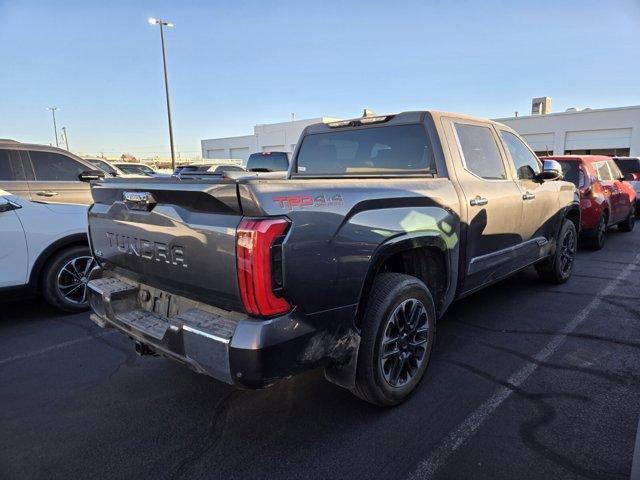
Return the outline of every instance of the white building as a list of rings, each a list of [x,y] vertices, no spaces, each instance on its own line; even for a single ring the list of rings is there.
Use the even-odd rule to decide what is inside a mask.
[[[640,156],[640,106],[597,109],[570,109],[564,112],[494,119],[497,121],[506,124],[523,136],[535,152],[539,155],[554,154],[596,154],[614,156]]]
[[[245,163],[251,153],[270,151],[283,151],[292,154],[303,129],[310,124],[335,121],[339,119],[328,117],[321,117],[312,119],[297,120],[271,124],[261,124],[254,126],[254,135],[249,135],[201,140],[202,156],[206,159],[238,159]]]
[[[594,154],[626,156],[640,156],[640,106],[635,106],[599,109],[572,109],[558,113],[548,113],[551,107],[551,99],[547,97],[533,99],[532,111],[541,112],[534,115],[494,119],[508,125],[521,134],[538,155],[555,154]],[[306,126],[314,123],[335,121],[340,119],[327,117],[270,124],[255,125],[253,135],[201,140],[203,158],[214,159],[240,159],[244,164],[251,153],[265,151],[283,151],[292,153],[302,131]]]

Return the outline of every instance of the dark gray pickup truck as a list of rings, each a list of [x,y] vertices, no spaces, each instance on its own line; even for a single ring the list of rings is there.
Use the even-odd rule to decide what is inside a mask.
[[[285,179],[241,175],[234,179],[200,178],[109,179],[93,184],[89,223],[91,246],[99,267],[92,272],[89,287],[92,319],[101,326],[117,327],[133,339],[140,354],[160,354],[183,362],[195,370],[240,387],[259,388],[308,369],[323,367],[327,378],[375,405],[394,405],[408,397],[425,373],[435,340],[436,323],[452,302],[533,264],[543,280],[560,283],[569,279],[574,261],[581,212],[574,185],[563,181],[561,167],[554,161],[541,162],[516,133],[502,124],[449,113],[419,111],[311,125],[304,130]]]

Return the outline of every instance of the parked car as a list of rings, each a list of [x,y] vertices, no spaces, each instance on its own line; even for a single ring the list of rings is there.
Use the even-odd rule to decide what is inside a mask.
[[[581,209],[575,185],[562,181],[562,169],[554,159],[542,163],[514,130],[496,122],[443,112],[408,112],[307,126],[286,179],[271,179],[247,176],[231,179],[163,180],[108,179],[92,185],[95,202],[89,213],[89,233],[99,267],[92,271],[88,289],[94,322],[102,326],[116,327],[135,340],[139,354],[156,353],[181,361],[196,371],[241,387],[259,388],[311,368],[324,367],[327,378],[373,404],[389,406],[403,401],[415,389],[426,370],[435,340],[436,323],[454,299],[469,295],[532,264],[545,282],[566,283],[573,269]]]
[[[48,201],[60,203],[91,204],[92,200],[89,183],[92,180],[103,178],[105,174],[90,163],[67,151],[55,147],[3,141],[0,145],[0,188],[23,198],[38,201]]]
[[[122,162],[118,162],[113,164],[115,166],[123,172],[128,175],[132,175],[152,177],[163,177],[168,175],[158,172],[152,168],[147,165],[142,163]]]
[[[287,171],[289,167],[289,155],[285,152],[275,152],[264,152],[254,153],[249,156],[246,166],[246,170],[250,172],[278,172]]]
[[[75,312],[88,309],[86,287],[88,275],[94,264],[88,245],[87,236],[87,207],[83,205],[50,204],[33,202],[0,189],[0,273],[0,296],[13,298],[40,292],[50,304],[64,311]]]
[[[585,244],[594,249],[599,250],[604,246],[608,228],[617,225],[620,231],[629,232],[633,230],[636,217],[636,193],[632,187],[611,157],[594,155],[552,156],[542,158],[556,160],[562,166],[565,178],[575,184],[578,188],[580,193],[581,215],[581,237]]]
[[[90,163],[95,167],[100,169],[107,174],[113,177],[118,176],[125,176],[126,174],[121,170],[117,167],[106,160],[102,158],[94,157],[84,157],[85,160]]]
[[[636,209],[640,204],[640,157],[614,157],[613,159],[620,170],[626,177],[628,182],[634,189],[636,193]]]
[[[173,173],[174,176],[181,174],[190,174],[207,173],[213,175],[222,175],[226,172],[243,172],[247,171],[240,165],[235,165],[215,163],[203,163],[201,164],[197,164],[183,165],[176,167]]]

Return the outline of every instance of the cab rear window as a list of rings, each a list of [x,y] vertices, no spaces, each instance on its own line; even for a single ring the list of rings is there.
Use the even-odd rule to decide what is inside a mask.
[[[580,163],[576,161],[559,161],[564,175],[564,180],[567,181],[572,182],[576,187],[581,188],[585,186],[584,175],[580,167]]]
[[[246,167],[247,171],[260,172],[264,172],[287,171],[289,166],[288,155],[284,152],[263,152],[261,153],[254,153],[249,156]]]
[[[297,155],[297,173],[301,175],[356,175],[417,174],[434,173],[432,148],[422,124],[401,125],[329,131],[325,133],[311,134],[304,137]]]

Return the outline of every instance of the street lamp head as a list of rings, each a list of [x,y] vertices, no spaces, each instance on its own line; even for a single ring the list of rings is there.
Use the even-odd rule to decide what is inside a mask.
[[[156,24],[168,27],[172,27],[175,25],[172,23],[168,22],[164,20],[158,19],[152,17],[148,19],[148,23],[152,25],[156,25]]]

